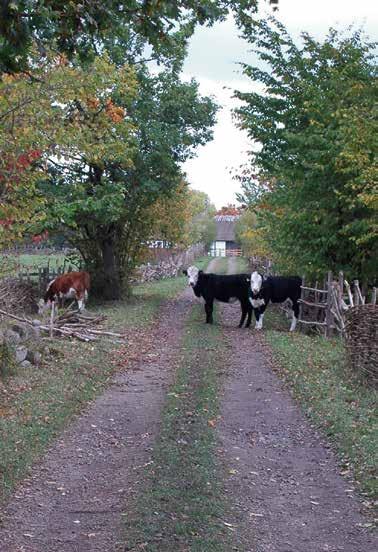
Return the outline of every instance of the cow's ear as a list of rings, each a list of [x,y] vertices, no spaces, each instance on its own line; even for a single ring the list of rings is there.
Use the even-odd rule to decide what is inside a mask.
[[[184,275],[186,275],[187,277],[188,274],[186,269],[182,271]]]

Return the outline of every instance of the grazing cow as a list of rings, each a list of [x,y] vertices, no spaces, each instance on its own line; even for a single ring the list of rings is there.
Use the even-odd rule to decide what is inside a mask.
[[[205,301],[206,323],[213,323],[213,303],[215,299],[222,302],[233,302],[239,299],[242,311],[239,327],[242,327],[246,317],[248,316],[245,327],[249,327],[251,322],[252,312],[252,308],[248,300],[249,286],[249,274],[225,275],[220,275],[209,273],[205,273],[194,266],[191,266],[182,272],[188,276],[188,282],[197,297],[203,297]]]
[[[299,306],[298,301],[301,295],[301,290],[302,280],[299,276],[285,277],[269,277],[265,279],[256,271],[252,273],[250,281],[250,292],[249,299],[255,313],[256,321],[256,329],[262,329],[264,312],[269,303],[281,303],[290,298],[292,305],[293,315],[290,330],[294,332],[299,315]]]
[[[48,284],[44,298],[40,300],[38,305],[40,314],[56,300],[72,299],[76,299],[79,311],[83,310],[87,299],[90,286],[90,275],[86,272],[70,272],[57,277]]]

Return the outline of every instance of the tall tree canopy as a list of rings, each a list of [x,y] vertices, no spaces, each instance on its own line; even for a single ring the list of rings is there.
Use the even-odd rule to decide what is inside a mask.
[[[77,65],[69,64],[64,56],[56,56],[35,67],[32,76],[24,73],[13,75],[4,75],[0,84],[0,145],[2,153],[0,161],[0,242],[9,241],[19,236],[22,232],[31,231],[38,223],[45,224],[47,196],[44,189],[37,185],[45,176],[48,162],[53,166],[64,167],[63,172],[68,173],[70,164],[79,165],[83,158],[87,162],[88,178],[92,178],[89,167],[100,163],[104,157],[110,162],[127,166],[131,164],[131,151],[135,129],[123,108],[113,103],[112,94],[121,94],[125,105],[136,95],[137,83],[135,72],[127,66],[117,67],[105,56],[96,59],[89,71]],[[86,204],[98,209],[99,197],[86,197]],[[109,213],[112,207],[106,200],[106,190],[104,190],[105,201],[102,207]],[[75,181],[76,191],[80,186],[80,180]]]
[[[94,284],[100,294],[108,298],[118,298],[148,239],[154,226],[148,211],[161,198],[174,194],[182,179],[180,164],[195,154],[195,148],[211,139],[216,109],[211,99],[199,95],[196,82],[183,83],[174,72],[164,71],[153,77],[143,65],[139,70],[137,93],[131,95],[118,85],[117,72],[109,71],[114,80],[105,90],[90,94],[86,101],[68,101],[55,108],[63,129],[74,120],[77,133],[68,139],[65,131],[58,137],[55,150],[47,158],[50,176],[42,186],[49,210],[50,228],[65,233],[69,241],[80,250],[88,266],[95,276]],[[112,123],[104,128],[104,119]]]
[[[193,32],[196,24],[211,24],[224,18],[232,10],[237,18],[256,10],[257,0],[129,0],[123,3],[112,0],[73,0],[66,2],[51,0],[23,0],[16,2],[12,0],[2,0],[0,7],[0,71],[12,72],[26,69],[30,64],[30,52],[32,45],[36,43],[41,53],[47,49],[66,54],[70,59],[77,55],[83,60],[91,60],[102,51],[102,46],[110,39],[113,43],[119,40],[123,42],[127,36],[128,44],[138,42],[138,37],[152,46],[157,56],[162,56],[179,40],[187,39]]]
[[[311,274],[322,273],[327,269],[344,270],[347,274],[358,276],[365,281],[373,278],[377,270],[378,212],[377,167],[376,158],[378,129],[376,116],[377,76],[373,55],[375,45],[366,41],[361,33],[341,34],[331,29],[324,42],[317,41],[306,33],[302,34],[302,46],[297,46],[282,26],[273,20],[257,22],[250,20],[245,29],[245,37],[257,43],[259,56],[263,64],[258,67],[244,65],[244,74],[264,85],[264,92],[236,93],[245,104],[237,112],[239,123],[261,147],[250,154],[251,162],[250,169],[241,176],[245,200],[258,215],[257,226],[264,236],[281,267]]]

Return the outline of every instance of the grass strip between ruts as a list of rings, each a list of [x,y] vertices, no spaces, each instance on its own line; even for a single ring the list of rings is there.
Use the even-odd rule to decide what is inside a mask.
[[[149,466],[146,487],[132,514],[125,514],[125,546],[122,550],[140,550],[174,552],[184,551],[197,552],[218,552],[230,550],[227,529],[222,521],[225,509],[222,497],[222,489],[215,456],[216,441],[215,430],[219,406],[218,393],[220,384],[218,370],[224,362],[222,335],[220,327],[202,324],[202,306],[196,305],[187,321],[182,346],[182,355],[178,362],[175,382],[170,388],[163,413],[161,429],[153,454],[153,463]]]

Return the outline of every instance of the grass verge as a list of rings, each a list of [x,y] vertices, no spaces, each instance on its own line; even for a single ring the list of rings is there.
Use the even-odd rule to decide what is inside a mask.
[[[272,328],[278,328],[280,324],[277,317],[273,312],[266,317],[267,329],[265,336],[275,358],[278,362],[278,369],[292,388],[294,395],[317,426],[321,428],[335,445],[341,461],[341,474],[346,475],[353,475],[359,485],[361,492],[372,498],[378,499],[377,477],[378,455],[377,391],[348,370],[346,365],[342,341],[338,339],[326,340],[322,337],[309,336],[298,333],[292,334],[287,332],[288,321],[285,322],[286,331],[282,332]]]
[[[5,501],[12,491],[17,481],[24,477],[34,461],[42,455],[53,438],[55,438],[72,417],[83,409],[87,403],[95,398],[106,385],[110,377],[118,368],[118,363],[111,361],[114,345],[101,340],[95,343],[86,343],[56,339],[52,341],[46,340],[50,353],[39,368],[17,368],[17,372],[0,379],[0,504]],[[113,329],[136,329],[146,327],[152,322],[163,302],[178,293],[186,284],[186,277],[174,278],[137,286],[133,296],[129,301],[109,303],[92,307],[108,316],[108,325]],[[198,266],[206,266],[208,259],[198,260]]]

